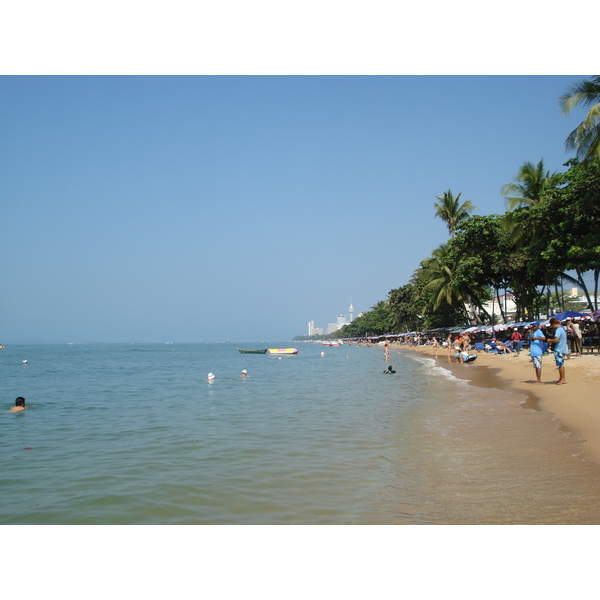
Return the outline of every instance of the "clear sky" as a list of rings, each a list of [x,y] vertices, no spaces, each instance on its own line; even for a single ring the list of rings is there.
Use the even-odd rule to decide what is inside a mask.
[[[433,216],[436,197],[449,189],[474,203],[480,215],[505,212],[500,187],[511,180],[523,162],[544,159],[549,169],[561,170],[568,157],[563,142],[584,113],[561,116],[557,99],[578,76],[509,76],[31,77],[0,77],[0,172],[1,232],[3,249],[0,343],[35,341],[236,341],[285,340],[306,332],[308,320],[323,328],[353,303],[355,315],[387,297],[389,290],[406,283],[421,260],[448,238],[445,225]]]

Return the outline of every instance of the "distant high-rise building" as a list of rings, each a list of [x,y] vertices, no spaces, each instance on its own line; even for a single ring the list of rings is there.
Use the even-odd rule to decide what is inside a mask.
[[[314,326],[314,321],[312,321],[308,323],[308,334],[309,336],[318,335],[323,335],[323,330],[322,328],[318,328]]]

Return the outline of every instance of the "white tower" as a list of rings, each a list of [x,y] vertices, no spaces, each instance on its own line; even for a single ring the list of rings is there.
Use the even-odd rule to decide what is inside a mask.
[[[353,320],[353,314],[354,308],[351,300],[351,303],[349,309],[349,322],[352,322]]]

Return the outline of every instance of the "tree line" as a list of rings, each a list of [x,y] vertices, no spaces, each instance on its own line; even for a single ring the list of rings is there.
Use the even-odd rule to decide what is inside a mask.
[[[436,197],[435,215],[446,223],[450,238],[419,263],[408,283],[389,292],[387,299],[379,302],[363,315],[329,337],[356,337],[426,330],[444,327],[493,323],[496,317],[507,322],[500,300],[500,291],[513,294],[516,307],[515,321],[536,320],[543,314],[549,315],[565,308],[558,288],[566,282],[580,288],[585,295],[587,308],[597,311],[600,270],[600,75],[571,86],[559,100],[564,115],[578,106],[589,107],[586,118],[568,137],[565,143],[567,150],[575,150],[576,156],[565,163],[565,172],[549,172],[541,159],[537,164],[527,162],[521,166],[513,181],[502,188],[507,210],[504,214],[481,216],[470,214],[477,208],[469,201],[460,202],[461,193],[453,194],[451,189]],[[495,296],[501,315],[490,315],[483,305]],[[590,273],[594,282],[589,287],[586,280]]]

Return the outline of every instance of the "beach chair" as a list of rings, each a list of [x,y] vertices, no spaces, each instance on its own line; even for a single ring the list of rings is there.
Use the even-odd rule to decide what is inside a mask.
[[[475,344],[475,350],[478,352],[485,351],[484,343],[482,342],[478,342],[476,343]]]

